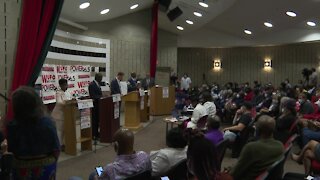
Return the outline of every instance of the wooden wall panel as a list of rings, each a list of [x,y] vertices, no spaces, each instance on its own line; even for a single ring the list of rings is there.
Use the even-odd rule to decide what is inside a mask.
[[[298,80],[302,79],[301,70],[306,67],[307,68],[316,67],[319,72],[320,50],[320,42],[313,42],[311,43],[303,43],[277,46],[255,47],[223,48],[178,48],[178,73],[181,77],[186,71],[190,76],[194,85],[202,85],[202,74],[205,73],[208,83],[211,84],[215,82],[222,84],[230,81],[242,83],[247,82],[253,83],[254,79],[264,83],[270,82],[274,84],[279,85],[284,79],[289,78],[289,80],[295,84]],[[219,71],[213,71],[213,59],[221,59],[222,69]],[[264,59],[269,57],[272,61],[272,67],[271,71],[265,71],[264,67]]]

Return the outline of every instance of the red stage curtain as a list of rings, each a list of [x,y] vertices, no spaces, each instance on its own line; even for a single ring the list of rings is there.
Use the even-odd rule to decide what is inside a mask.
[[[19,37],[16,54],[16,58],[12,83],[11,88],[11,93],[15,90],[20,86],[29,84],[29,81],[34,71],[34,68],[38,65],[40,53],[48,53],[41,50],[48,47],[43,47],[44,43],[48,37],[47,38],[47,34],[50,30],[52,23],[55,18],[59,17],[61,8],[61,4],[63,3],[63,0],[29,0],[22,2],[23,6],[21,18]],[[8,120],[12,119],[13,116],[11,104],[10,102],[7,115]]]
[[[151,31],[150,56],[150,76],[151,78],[155,78],[156,70],[157,60],[158,36],[158,4],[157,0],[155,0],[154,5],[153,3],[152,14],[152,27]]]

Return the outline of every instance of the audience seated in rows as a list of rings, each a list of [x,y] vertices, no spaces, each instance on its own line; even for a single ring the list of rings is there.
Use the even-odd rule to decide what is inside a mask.
[[[187,153],[187,160],[189,172],[195,177],[189,179],[202,180],[229,180],[233,178],[227,174],[219,172],[218,167],[218,160],[216,147],[207,139],[203,137],[204,136],[199,134],[193,137],[191,137],[189,143]]]
[[[311,140],[304,146],[302,150],[298,155],[296,154],[292,154],[292,159],[300,164],[303,164],[304,166],[305,171],[305,175],[309,175],[311,172],[311,161],[314,160],[320,161],[320,143],[316,141],[312,140]]]
[[[224,139],[223,137],[223,133],[219,130],[220,126],[220,118],[218,116],[214,115],[215,116],[209,116],[207,119],[207,131],[205,135],[205,139],[206,138],[211,141],[214,145],[216,145]]]
[[[60,146],[55,126],[54,127],[53,120],[46,115],[42,101],[36,92],[31,87],[21,87],[12,93],[12,102],[14,115],[14,119],[7,126],[8,135],[7,133],[8,143],[8,151],[14,153],[13,179],[55,179],[56,166],[60,151]]]
[[[275,120],[269,116],[265,115],[261,115],[256,124],[257,133],[258,137],[258,140],[254,142],[251,142],[244,146],[243,150],[242,150],[238,161],[234,168],[232,168],[231,173],[234,179],[240,180],[243,179],[255,179],[258,175],[269,167],[273,163],[281,158],[283,154],[284,149],[282,143],[278,141],[273,139],[273,133],[275,129]]]
[[[157,151],[151,151],[150,153],[150,157],[152,164],[152,176],[158,176],[163,175],[170,169],[178,163],[187,158],[186,150],[187,142],[185,138],[184,139],[183,130],[180,128],[172,128],[168,133],[166,136],[166,141],[167,147],[159,150]]]
[[[103,169],[102,175],[98,177],[96,172],[91,173],[89,179],[113,180],[121,180],[136,174],[149,170],[152,168],[150,159],[148,154],[142,151],[134,152],[134,136],[133,132],[127,129],[120,129],[113,135],[113,141],[114,149],[117,154],[115,161],[106,165]]]

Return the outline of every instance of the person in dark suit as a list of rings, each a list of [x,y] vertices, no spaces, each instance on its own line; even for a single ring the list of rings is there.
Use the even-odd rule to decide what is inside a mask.
[[[133,72],[132,71],[131,76],[128,80],[128,92],[131,92],[136,90],[137,88],[137,81],[136,74],[137,73]]]
[[[151,78],[149,74],[146,74],[146,76],[144,79],[143,78],[141,83],[142,89],[143,87],[145,91],[146,90],[154,86],[154,78]]]
[[[124,74],[123,72],[118,72],[117,76],[116,77],[116,78],[111,81],[111,95],[116,94],[121,94],[120,82],[122,81]]]
[[[97,139],[99,136],[98,127],[99,129],[99,112],[98,101],[102,96],[102,92],[100,87],[102,79],[102,75],[101,73],[97,73],[96,75],[95,73],[95,78],[89,85],[89,90],[90,98],[92,98],[94,103],[94,107],[92,113],[92,134],[93,138]]]

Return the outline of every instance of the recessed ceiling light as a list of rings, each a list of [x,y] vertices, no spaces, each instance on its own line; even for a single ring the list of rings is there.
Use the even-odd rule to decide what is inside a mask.
[[[177,28],[178,29],[182,31],[183,30],[185,29],[183,27],[178,25]]]
[[[193,21],[189,20],[185,20],[187,21],[185,22],[191,25],[193,24]]]
[[[316,23],[311,21],[308,21],[307,24],[308,25],[313,27],[316,26]]]
[[[140,5],[137,4],[135,4],[130,7],[131,10],[135,9]]]
[[[194,11],[196,12],[193,13],[195,16],[202,17],[202,14],[198,12]]]
[[[206,8],[210,6],[204,2],[199,2],[199,5]]]
[[[111,10],[107,9],[105,9],[101,11],[100,14],[102,15],[107,13]]]
[[[296,17],[297,16],[295,12],[289,11],[287,11],[286,14],[291,17]]]
[[[270,28],[274,26],[272,24],[268,22],[264,22],[264,24],[265,26]]]
[[[80,4],[79,8],[81,9],[85,9],[89,7],[90,5],[90,3],[89,2],[85,2],[81,4]]]
[[[244,32],[247,34],[251,35],[253,33],[249,30],[245,29]]]

